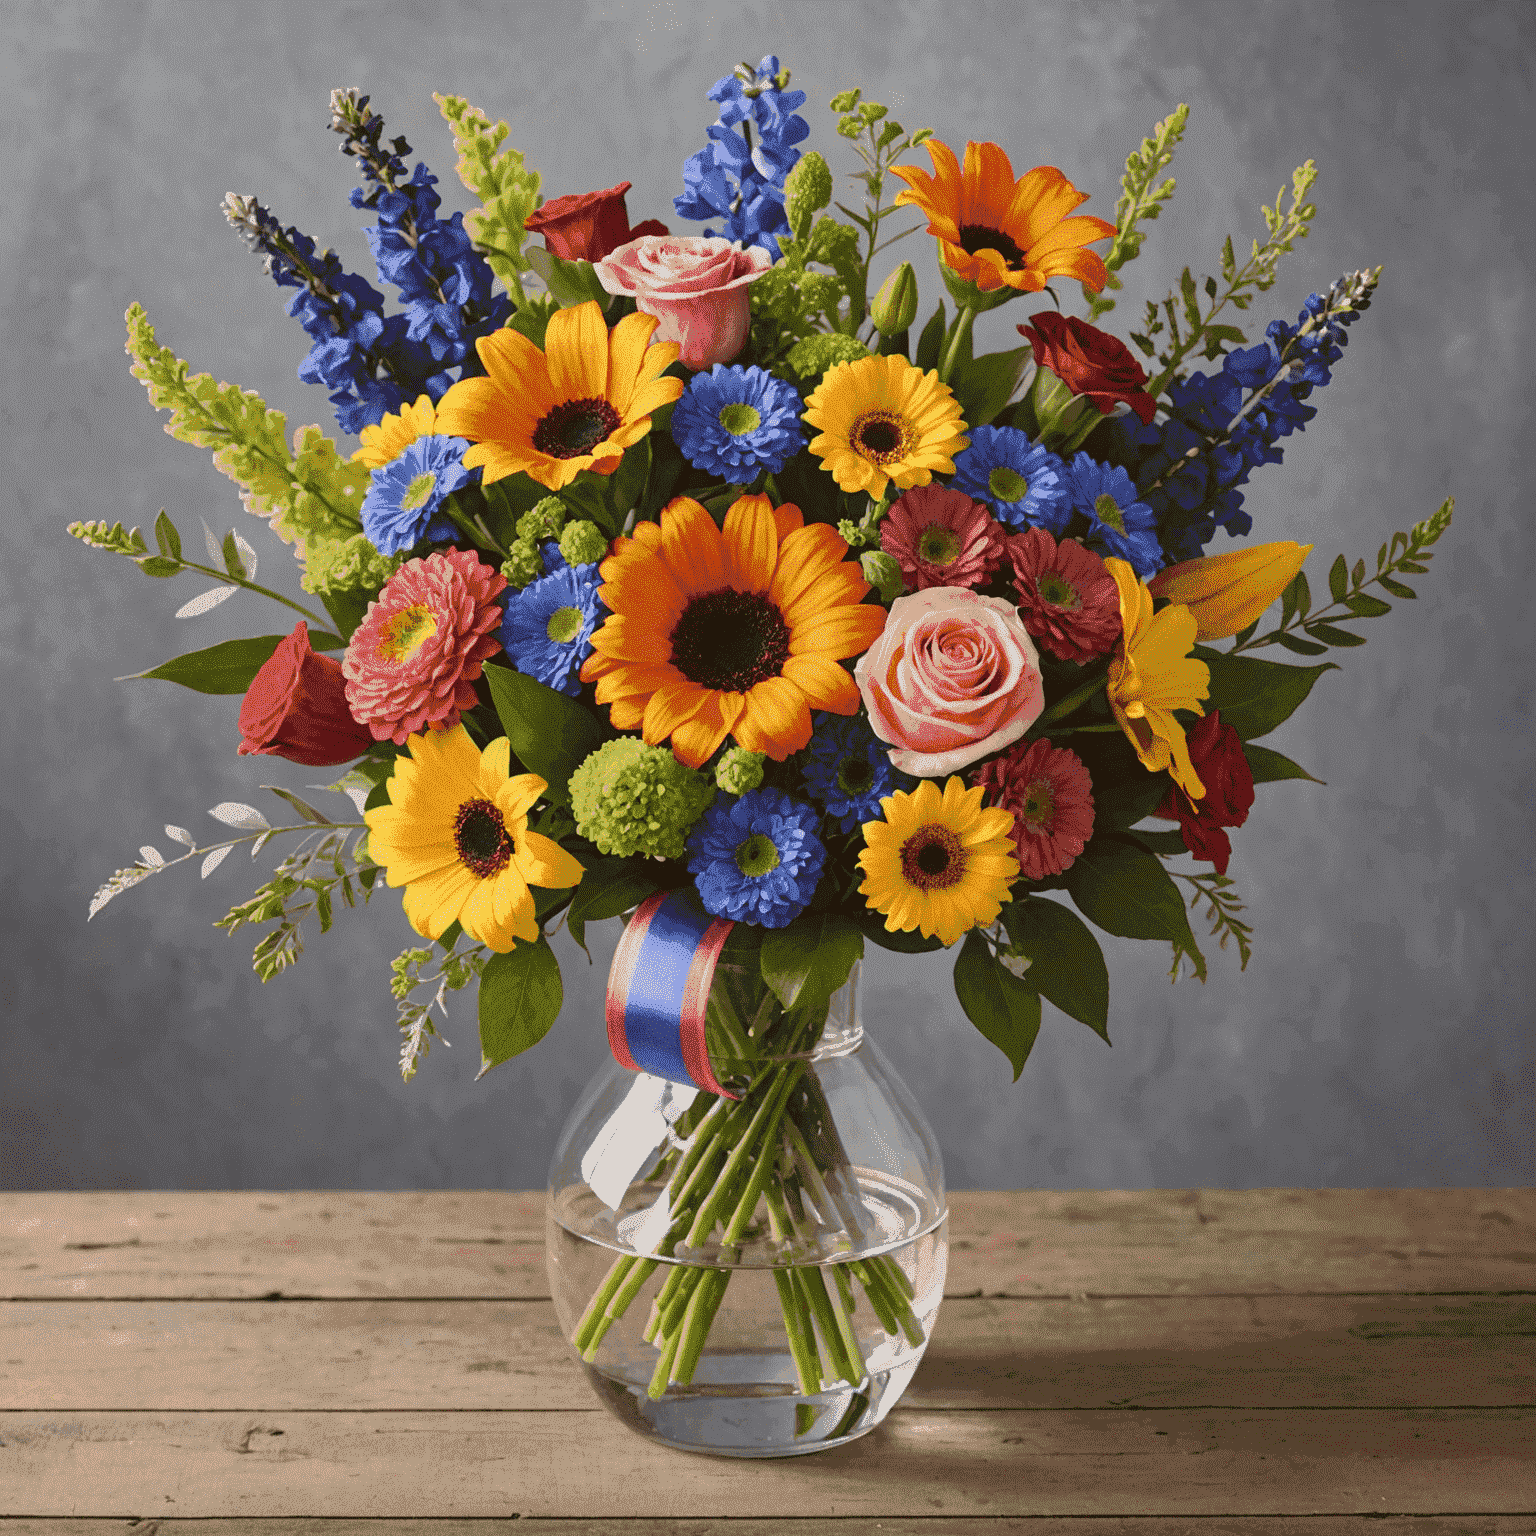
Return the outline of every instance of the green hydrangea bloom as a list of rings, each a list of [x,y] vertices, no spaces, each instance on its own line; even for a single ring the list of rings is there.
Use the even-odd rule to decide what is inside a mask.
[[[324,596],[336,597],[358,592],[370,596],[378,592],[404,561],[405,553],[389,556],[381,554],[363,532],[342,538],[318,534],[309,535],[305,545],[305,567],[301,579],[302,590]]]
[[[516,526],[516,533],[519,540],[535,543],[559,537],[565,524],[566,507],[558,496],[548,496],[539,501],[532,509],[519,517]]]
[[[720,789],[739,796],[759,787],[763,781],[765,756],[733,745],[722,754],[715,767],[715,782]]]
[[[520,590],[544,573],[543,556],[537,544],[531,540],[518,539],[510,547],[508,552],[509,558],[501,565],[501,573],[512,588]]]
[[[604,743],[571,774],[569,789],[578,832],[593,842],[602,853],[623,857],[637,854],[672,859],[683,857],[685,837],[715,796],[715,788],[703,774],[680,763],[666,746],[650,746],[637,737],[623,737]]]
[[[609,540],[596,524],[586,520],[577,520],[566,525],[559,538],[559,546],[562,557],[571,565],[586,564],[600,561],[607,555]]]
[[[785,183],[785,207],[791,229],[797,240],[805,240],[810,230],[814,214],[831,203],[834,189],[832,174],[825,159],[819,152],[812,150],[804,153],[790,172]]]
[[[819,333],[801,339],[791,349],[788,356],[789,365],[801,379],[808,379],[823,374],[836,364],[854,361],[870,355],[869,350],[853,337],[840,333]]]

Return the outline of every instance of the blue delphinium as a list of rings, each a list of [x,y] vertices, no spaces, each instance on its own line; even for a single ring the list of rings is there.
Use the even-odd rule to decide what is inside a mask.
[[[1164,563],[1156,532],[1156,515],[1151,506],[1140,500],[1134,482],[1123,468],[1099,463],[1085,452],[1077,452],[1069,468],[1068,479],[1072,494],[1072,509],[1088,518],[1087,543],[1102,554],[1126,560],[1141,578],[1151,577]]]
[[[445,498],[469,481],[474,471],[466,470],[461,460],[470,445],[463,438],[429,435],[416,439],[394,461],[373,471],[370,486],[361,506],[363,532],[381,553],[389,556],[410,548],[424,538],[445,539],[454,537],[455,525],[441,509]]]
[[[1059,536],[1071,515],[1070,489],[1065,465],[1059,457],[1031,441],[1023,431],[1009,427],[981,426],[970,431],[970,445],[956,456],[952,487],[991,507],[998,520],[1016,531],[1034,525]]]
[[[695,468],[735,484],[749,484],[761,469],[776,474],[807,442],[799,419],[804,406],[794,385],[757,367],[716,365],[707,373],[694,374],[671,416],[671,433],[681,453]]]
[[[813,717],[813,736],[801,756],[801,770],[807,792],[846,833],[883,816],[880,799],[914,782],[891,766],[888,746],[876,737],[863,715],[843,716],[821,712]]]
[[[826,851],[817,833],[819,816],[815,809],[771,788],[762,788],[738,797],[719,795],[691,833],[687,843],[688,863],[705,909],[713,915],[772,928],[783,928],[810,903],[825,864]]]
[[[707,96],[722,105],[717,122],[708,129],[709,144],[683,164],[684,193],[673,199],[679,216],[697,221],[723,219],[723,228],[705,228],[705,236],[719,235],[747,246],[762,245],[776,261],[781,254],[777,236],[789,228],[783,205],[785,177],[801,155],[795,146],[809,135],[809,125],[795,112],[805,101],[805,92],[786,90],[787,72],[782,74],[777,56],[765,56],[755,71],[745,64],[713,85]]]
[[[601,581],[598,564],[566,565],[559,556],[558,545],[551,542],[544,547],[547,561],[553,550],[554,569],[509,597],[501,629],[502,644],[516,669],[565,694],[574,696],[580,693],[579,669],[592,650],[591,636],[607,611],[596,594]]]

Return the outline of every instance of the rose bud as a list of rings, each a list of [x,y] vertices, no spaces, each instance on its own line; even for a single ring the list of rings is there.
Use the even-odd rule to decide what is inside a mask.
[[[549,253],[563,260],[597,262],[618,247],[642,236],[668,234],[666,226],[651,219],[632,229],[629,224],[625,196],[631,185],[627,180],[608,190],[562,196],[546,202],[527,216],[524,222],[527,232],[542,235]]]
[[[282,640],[257,673],[245,695],[238,721],[243,740],[238,749],[240,755],[274,755],[309,766],[332,766],[354,760],[374,746],[371,732],[352,718],[345,696],[345,682],[339,661],[311,651],[306,623],[300,620],[291,635]]]

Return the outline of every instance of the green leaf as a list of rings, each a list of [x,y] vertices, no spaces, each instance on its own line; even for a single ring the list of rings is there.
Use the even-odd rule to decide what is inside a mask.
[[[1089,928],[1063,904],[1039,898],[1029,897],[1003,906],[1002,919],[1011,943],[1032,961],[1023,980],[1062,1011],[1086,1025],[1107,1040],[1108,976],[1102,950]]]
[[[945,306],[941,300],[920,334],[916,350],[915,365],[920,370],[927,371],[937,367],[940,350],[946,330],[946,319]]]
[[[585,927],[588,922],[599,921],[621,915],[638,905],[659,887],[647,868],[647,861],[637,858],[596,858],[587,862],[582,880],[576,888],[565,922],[575,941],[585,949]]]
[[[1325,782],[1318,779],[1296,763],[1280,754],[1264,747],[1249,743],[1242,747],[1256,784],[1293,779],[1302,779],[1321,784]]]
[[[807,1009],[819,1007],[846,982],[853,965],[863,954],[865,939],[853,920],[836,911],[801,915],[784,928],[767,930],[762,939],[760,965],[763,978],[785,1008],[800,1006]]]
[[[965,937],[953,973],[955,992],[965,1013],[978,1030],[1009,1058],[1016,1083],[1039,1032],[1041,1014],[1040,995],[1000,965],[981,934],[973,928]]]
[[[141,570],[152,577],[165,578],[179,574],[184,568],[180,561],[162,556],[155,555],[138,558],[136,562]]]
[[[1326,654],[1327,647],[1297,637],[1288,633],[1278,633],[1274,638],[1282,647],[1296,654],[1312,656]]]
[[[1366,643],[1365,637],[1343,630],[1325,622],[1314,622],[1303,626],[1308,635],[1329,645],[1339,647],[1355,647]]]
[[[261,787],[277,795],[292,807],[306,821],[315,825],[330,826],[335,824],[330,818],[292,792],[282,787],[271,785],[262,785]]]
[[[614,519],[605,526],[610,535],[618,532],[630,510],[638,505],[645,491],[652,460],[652,442],[649,434],[626,451],[619,467],[608,479],[607,500]]]
[[[344,646],[365,617],[369,599],[367,594],[359,592],[319,593],[322,604],[335,625]]]
[[[1165,773],[1151,773],[1143,766],[1124,734],[1083,734],[1066,739],[1087,768],[1093,785],[1095,832],[1128,830],[1153,812],[1169,791],[1172,783]]]
[[[965,421],[972,428],[990,423],[1008,403],[1030,363],[1032,349],[1027,345],[1010,351],[988,354],[965,363],[955,369],[949,384],[961,408]]]
[[[177,561],[182,560],[182,552],[179,534],[165,510],[161,509],[158,514],[153,529],[157,545],[162,555]]]
[[[1197,644],[1192,653],[1210,667],[1210,695],[1206,702],[1207,713],[1219,709],[1223,722],[1232,725],[1244,741],[1266,734],[1290,716],[1308,696],[1316,680],[1326,671],[1338,669],[1331,661],[1310,667],[1292,666],[1247,656],[1233,656]]]
[[[512,951],[493,955],[480,977],[478,1011],[482,1061],[480,1076],[538,1043],[548,1032],[559,1015],[563,1001],[563,988],[558,961],[543,936],[536,943],[519,942]]]
[[[910,954],[931,952],[946,947],[936,935],[923,937],[918,929],[907,931],[890,931],[886,929],[884,916],[872,909],[866,908],[856,914],[854,919],[868,940],[892,952]]]
[[[204,694],[242,694],[247,691],[258,672],[286,636],[268,635],[235,639],[178,656],[132,677],[168,680]],[[343,644],[337,636],[317,632],[310,639],[316,650],[338,648]]]
[[[249,574],[240,555],[234,531],[232,530],[226,534],[221,546],[221,551],[227,573],[237,579],[246,578]]]
[[[528,246],[523,254],[527,263],[543,280],[562,308],[569,308],[593,300],[605,307],[610,297],[598,281],[593,264],[584,260],[569,261],[553,255],[544,246]]]
[[[608,503],[609,488],[608,477],[598,476],[589,471],[583,471],[557,494],[574,517],[592,521],[611,535],[617,531],[617,525]]]
[[[1308,581],[1304,571],[1299,571],[1291,584],[1295,590],[1295,604],[1294,611],[1304,618],[1310,610],[1311,600],[1310,589]]]
[[[1149,830],[1137,828],[1128,834],[1153,854],[1163,857],[1184,855],[1188,850],[1181,834],[1178,830]]]
[[[567,783],[572,772],[601,743],[602,729],[596,718],[581,703],[521,673],[496,664],[486,664],[483,671],[497,715],[518,759],[532,772],[547,780],[546,798],[557,805],[568,800]]]
[[[1329,571],[1330,592],[1334,601],[1340,603],[1344,602],[1348,589],[1348,567],[1345,557],[1341,554],[1336,557]]]
[[[1064,883],[1082,913],[1106,932],[1125,937],[1168,941],[1174,948],[1176,961],[1182,955],[1190,956],[1198,978],[1204,980],[1206,965],[1191,932],[1181,892],[1156,856],[1123,835],[1096,836],[1063,874]]]
[[[1400,599],[1416,599],[1417,595],[1416,591],[1404,584],[1384,576],[1377,579],[1384,589]]]
[[[1382,616],[1392,611],[1391,605],[1369,594],[1363,593],[1355,593],[1346,599],[1347,606],[1356,617],[1373,617]]]

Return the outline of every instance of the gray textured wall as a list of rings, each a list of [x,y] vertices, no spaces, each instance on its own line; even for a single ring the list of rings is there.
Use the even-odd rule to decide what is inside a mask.
[[[537,1186],[564,1113],[604,1049],[597,1003],[616,924],[605,925],[593,968],[564,943],[567,1010],[545,1043],[477,1085],[473,1015],[462,1005],[414,1085],[399,1082],[387,961],[412,938],[393,894],[340,921],[288,974],[263,988],[249,969],[249,944],[208,925],[255,886],[251,860],[233,857],[204,885],[185,867],[122,897],[86,928],[90,892],[168,821],[212,831],[205,807],[320,775],[234,755],[237,701],[111,678],[229,635],[287,626],[267,603],[243,595],[198,621],[170,617],[192,583],[157,583],[63,535],[74,516],[242,528],[261,551],[263,577],[298,595],[292,564],[198,450],[163,437],[122,352],[122,311],[134,298],[193,367],[255,389],[298,422],[333,424],[322,396],[294,378],[305,339],[218,210],[225,190],[250,191],[372,275],[345,163],[325,127],[328,88],[357,83],[438,174],[449,206],[467,206],[430,92],[457,91],[509,122],[550,195],[633,180],[632,216],[668,216],[680,166],[713,116],[702,92],[736,61],[777,49],[807,92],[814,142],[837,153],[827,98],[855,82],[909,125],[1002,143],[1017,167],[1057,163],[1111,216],[1124,155],[1180,99],[1194,108],[1174,203],[1130,277],[1121,322],[1189,262],[1209,269],[1228,229],[1242,248],[1297,162],[1318,160],[1317,227],[1252,314],[1256,331],[1344,269],[1385,262],[1384,284],[1306,432],[1250,486],[1257,538],[1315,540],[1318,575],[1340,549],[1355,557],[1457,493],[1458,518],[1418,602],[1384,619],[1272,741],[1328,782],[1264,787],[1232,861],[1257,934],[1248,973],[1213,947],[1210,983],[1170,986],[1152,945],[1111,944],[1113,1050],[1061,1015],[1050,1018],[1019,1085],[958,1012],[943,957],[878,958],[867,994],[869,1020],[936,1123],[955,1186],[1519,1184],[1532,1177],[1530,525],[1528,478],[1533,17],[1528,3],[1181,4],[696,3],[185,4],[100,1],[0,7],[7,195],[0,230],[5,336],[0,652],[8,702],[0,742],[4,1033],[0,1038],[0,1186]],[[983,342],[1000,345],[1029,309],[1020,304],[983,320]],[[930,244],[910,241],[929,306],[939,290]]]

